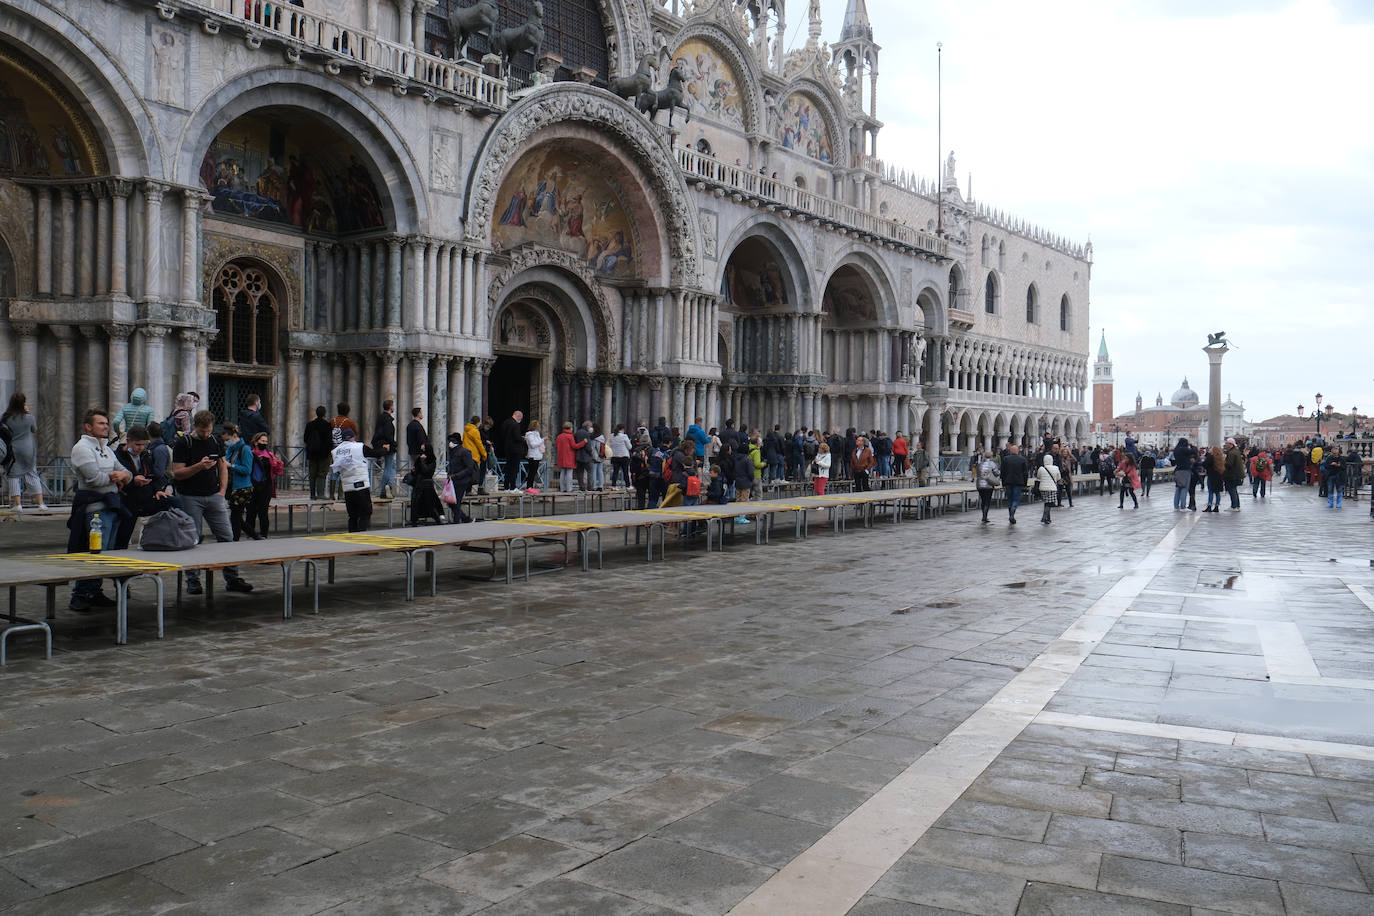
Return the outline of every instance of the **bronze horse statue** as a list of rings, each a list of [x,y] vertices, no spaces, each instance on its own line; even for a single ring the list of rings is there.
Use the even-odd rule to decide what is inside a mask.
[[[615,78],[608,83],[608,90],[624,99],[629,100],[637,99],[640,95],[649,92],[652,88],[652,80],[655,70],[655,53],[649,52],[642,57],[638,68],[633,75]],[[667,52],[666,48],[659,52],[659,57],[667,57]]]
[[[511,61],[520,51],[529,50],[537,63],[545,34],[542,22],[543,8],[539,0],[533,3],[534,14],[532,18],[517,26],[497,31],[490,38],[491,51],[503,59],[504,66],[508,69]]]
[[[690,122],[690,110],[684,103],[684,87],[686,80],[685,74],[681,67],[676,65],[669,71],[667,88],[655,92],[651,90],[643,92],[638,95],[636,104],[639,111],[647,114],[651,122],[655,121],[657,112],[666,108],[669,113],[669,127],[673,127],[673,117],[676,109],[681,108],[685,111],[685,120]]]
[[[492,31],[498,22],[499,10],[496,0],[478,0],[472,7],[457,7],[452,10],[447,21],[449,36],[454,43],[454,58],[458,59],[465,55],[467,45],[471,38],[478,35],[485,36],[490,42]]]

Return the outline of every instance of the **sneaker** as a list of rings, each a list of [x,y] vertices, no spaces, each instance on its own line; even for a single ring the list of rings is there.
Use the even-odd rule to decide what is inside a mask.
[[[92,613],[94,611],[88,598],[82,597],[72,597],[69,604],[69,609],[74,612],[81,613]]]
[[[90,606],[96,608],[111,608],[117,606],[117,602],[113,599],[107,596],[102,592],[98,592],[88,598]]]
[[[739,516],[734,519],[736,524],[741,525],[748,525],[753,523],[745,516]]]
[[[203,587],[199,579],[190,579],[188,578],[186,582],[186,590],[188,595],[196,596],[203,594]]]
[[[253,586],[245,580],[241,578],[236,578],[226,583],[225,587],[225,591],[247,593],[253,591]]]

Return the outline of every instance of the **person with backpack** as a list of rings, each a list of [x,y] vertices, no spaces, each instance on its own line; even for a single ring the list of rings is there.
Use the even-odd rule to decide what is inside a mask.
[[[226,495],[229,490],[230,475],[223,442],[212,433],[216,418],[209,410],[200,410],[192,417],[192,434],[179,437],[173,450],[171,472],[184,512],[192,519],[195,531],[200,533],[202,521],[208,524],[215,541],[222,543],[233,541],[233,533]],[[222,568],[225,590],[244,593],[252,592],[252,585],[241,577],[236,565]],[[200,596],[203,592],[199,570],[187,570],[186,575],[187,594]]]
[[[636,509],[643,510],[648,507],[648,496],[650,483],[649,468],[649,459],[650,455],[649,436],[646,431],[639,434],[639,440],[630,451],[629,459],[629,475],[630,481],[636,493]]]
[[[894,476],[902,477],[906,476],[909,451],[909,444],[901,431],[897,431],[892,440],[892,472]]]
[[[1133,508],[1138,509],[1139,504],[1134,491],[1140,486],[1140,477],[1138,469],[1131,454],[1127,452],[1123,456],[1121,465],[1115,473],[1120,482],[1119,509],[1124,509],[1124,500],[1128,494],[1133,502]]]
[[[323,500],[326,495],[326,480],[328,476],[333,442],[332,425],[326,416],[327,412],[325,405],[315,407],[315,418],[307,423],[304,432],[303,441],[307,463],[309,484],[309,498],[313,500]]]
[[[16,511],[22,511],[22,490],[26,487],[37,497],[36,511],[47,511],[42,482],[37,472],[37,428],[36,417],[28,410],[26,395],[16,391],[11,397],[6,410],[0,420],[7,436],[7,465],[4,469],[12,508]]]
[[[1001,483],[1000,467],[989,451],[977,465],[976,483],[981,511],[981,524],[989,524],[988,514],[991,507],[995,490]]]
[[[1154,449],[1152,447],[1141,455],[1138,467],[1140,478],[1141,496],[1149,497],[1157,462]]]
[[[1252,498],[1266,498],[1269,481],[1272,480],[1273,468],[1272,460],[1266,450],[1260,449],[1249,461],[1249,471],[1252,488]]]
[[[116,462],[134,476],[123,488],[119,494],[128,514],[120,517],[111,548],[119,550],[128,547],[138,518],[149,516],[169,506],[169,483],[164,476],[159,487],[159,479],[153,467],[153,455],[149,447],[150,440],[165,448],[161,441],[153,438],[149,429],[133,427],[126,432],[126,442],[115,450]]]
[[[659,508],[668,490],[669,484],[667,472],[668,452],[667,446],[662,443],[654,443],[650,449],[648,457],[648,504],[650,508]]]
[[[1333,446],[1328,451],[1324,460],[1323,469],[1326,478],[1327,488],[1327,508],[1342,508],[1343,496],[1347,466],[1347,459],[1342,454],[1339,446]]]

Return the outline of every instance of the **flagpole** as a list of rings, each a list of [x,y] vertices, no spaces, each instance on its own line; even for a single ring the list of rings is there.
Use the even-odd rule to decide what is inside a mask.
[[[937,234],[943,235],[943,190],[942,169],[943,165],[942,144],[942,42],[937,42],[937,168],[936,172],[937,190]]]

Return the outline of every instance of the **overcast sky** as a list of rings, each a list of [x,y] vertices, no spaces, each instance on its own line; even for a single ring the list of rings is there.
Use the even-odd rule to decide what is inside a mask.
[[[1368,116],[1374,71],[1374,0],[1052,0],[868,0],[869,16],[880,46],[878,116],[887,124],[879,136],[879,156],[930,178],[936,174],[936,41],[943,42],[943,146],[956,154],[961,188],[972,172],[974,198],[1096,248],[1091,287],[1092,355],[1104,328],[1114,364],[1116,411],[1130,410],[1138,389],[1150,405],[1158,391],[1168,398],[1185,375],[1206,400],[1206,333],[1224,329],[1235,346],[1224,363],[1223,387],[1255,421],[1312,404],[1315,391],[1342,412],[1374,413],[1374,362],[1368,345],[1374,330],[1374,119]],[[846,0],[822,0],[826,41],[837,40]],[[805,43],[806,1],[788,3],[790,46]]]

